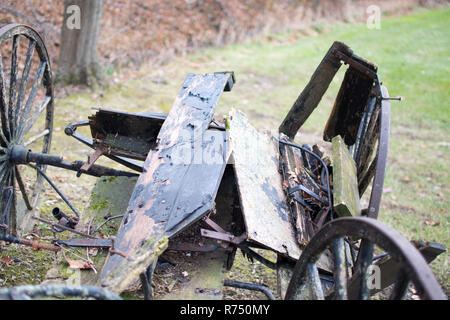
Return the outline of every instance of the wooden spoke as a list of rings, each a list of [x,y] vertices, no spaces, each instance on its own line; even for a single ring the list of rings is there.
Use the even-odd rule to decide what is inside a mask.
[[[53,99],[49,96],[46,96],[40,107],[32,115],[30,120],[26,122],[22,135],[25,136],[29,131],[38,118],[47,107],[51,101]]]
[[[7,214],[9,215],[8,220],[9,218],[9,228],[10,232],[12,235],[16,235],[17,224],[16,217],[16,193],[14,185],[15,174],[14,170],[10,170],[9,184],[12,188],[12,200],[10,204],[9,211]]]
[[[3,134],[9,138],[10,134],[10,132],[7,115],[6,89],[5,78],[4,72],[3,69],[3,64],[1,52],[0,53],[0,117],[2,129],[1,132]]]
[[[20,118],[21,122],[22,123],[19,123],[16,129],[16,136],[22,138],[24,126],[27,119],[23,118],[29,113],[30,113],[37,91],[39,85],[40,85],[47,63],[45,62],[41,62],[34,83],[27,101],[23,111],[22,113],[22,117]]]
[[[407,273],[404,268],[400,268],[398,272],[396,281],[392,292],[389,299],[392,300],[401,300],[405,298],[410,281],[410,280]]]
[[[41,138],[44,137],[50,133],[50,130],[46,129],[44,130],[38,134],[26,140],[23,144],[23,146],[27,147],[28,146],[36,141]]]
[[[28,49],[25,63],[24,68],[22,72],[22,76],[20,86],[19,93],[17,98],[17,102],[15,108],[15,125],[17,128],[17,126],[19,119],[19,114],[24,97],[28,80],[30,70],[34,51],[36,45],[36,41],[32,40],[31,39]]]
[[[10,77],[9,96],[9,101],[8,112],[9,124],[11,132],[13,132],[15,127],[14,126],[14,116],[13,112],[16,93],[17,73],[18,64],[17,63],[17,58],[18,38],[18,34],[13,37],[13,42],[11,58],[11,73]]]
[[[3,186],[3,182],[5,178],[5,175],[8,169],[8,163],[4,162],[0,165],[0,193],[2,190]]]
[[[29,198],[25,189],[25,185],[24,184],[21,176],[17,166],[15,166],[15,177],[19,186],[20,190],[22,194],[22,197],[28,210],[32,210],[33,209],[30,203]]]
[[[324,300],[324,296],[322,287],[321,282],[316,264],[314,263],[309,263],[307,266],[307,272],[309,283],[311,289],[311,293],[312,299],[317,300]]]
[[[344,242],[343,238],[337,238],[332,240],[332,249],[334,261],[334,279],[335,283],[334,288],[334,296],[336,300],[347,300],[347,277],[346,258],[345,251]]]

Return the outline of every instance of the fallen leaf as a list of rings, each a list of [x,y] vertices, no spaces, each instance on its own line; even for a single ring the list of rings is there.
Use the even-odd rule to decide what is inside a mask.
[[[68,259],[63,251],[63,255],[65,259],[68,263],[69,264],[69,268],[74,269],[93,269],[92,265],[86,261],[82,260],[76,260]]]
[[[392,188],[388,187],[390,188],[385,188],[383,189],[383,193],[391,193],[393,191]]]
[[[425,222],[423,222],[427,225],[434,226],[436,226],[440,224],[440,222],[438,222],[430,220],[425,220]]]
[[[14,260],[10,258],[8,257],[10,256],[6,256],[2,258],[0,258],[0,262],[6,265],[7,266],[8,266],[12,263],[14,263]]]

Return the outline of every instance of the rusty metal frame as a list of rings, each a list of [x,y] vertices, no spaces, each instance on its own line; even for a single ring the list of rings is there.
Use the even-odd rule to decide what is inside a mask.
[[[380,86],[381,111],[380,118],[381,125],[380,126],[380,133],[377,153],[375,175],[373,181],[371,196],[369,202],[368,217],[377,219],[383,191],[383,186],[387,162],[389,141],[390,129],[390,105],[388,91],[384,86]]]

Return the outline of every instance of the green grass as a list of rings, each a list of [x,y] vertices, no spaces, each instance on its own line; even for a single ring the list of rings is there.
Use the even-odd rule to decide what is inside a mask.
[[[98,89],[94,92],[79,93],[57,100],[54,138],[52,152],[65,155],[71,159],[84,159],[89,151],[63,134],[62,128],[69,122],[85,119],[91,114],[90,107],[94,106],[127,111],[141,111],[168,112],[186,74],[191,72],[200,73],[229,70],[235,71],[237,80],[232,92],[223,94],[217,113],[226,115],[233,107],[245,111],[254,125],[262,129],[276,129],[307,82],[322,58],[334,40],[343,41],[351,47],[355,53],[378,64],[380,78],[389,90],[391,96],[402,95],[406,101],[392,103],[390,152],[385,187],[393,190],[384,194],[379,220],[389,224],[410,239],[422,239],[442,243],[448,248],[450,244],[448,229],[450,201],[449,179],[450,143],[449,69],[450,61],[450,9],[417,12],[408,16],[382,19],[381,30],[370,30],[363,24],[341,24],[320,26],[324,33],[308,35],[303,30],[274,34],[255,40],[218,49],[207,49],[182,58],[177,58],[160,67],[147,66],[134,73],[113,73],[114,84],[108,88]],[[344,73],[341,69],[319,106],[297,136],[297,141],[303,143],[322,143],[321,136]],[[88,200],[90,187],[95,179],[76,180],[74,174],[51,168],[51,176],[60,175],[69,183],[60,185],[78,206]],[[444,253],[431,265],[440,282],[448,291],[449,283],[448,254]],[[72,185],[82,186],[82,191],[70,192]],[[273,280],[275,276],[272,272],[269,278]],[[162,78],[166,81],[155,81]],[[430,226],[429,221],[436,223]]]
[[[450,192],[449,188],[450,132],[449,78],[450,54],[450,10],[425,11],[405,17],[384,19],[380,30],[368,30],[365,25],[341,24],[327,27],[330,31],[326,33],[307,37],[299,37],[297,41],[291,43],[293,32],[278,36],[278,41],[267,42],[263,40],[229,47],[223,50],[212,49],[199,53],[189,60],[205,64],[218,70],[235,70],[238,81],[233,91],[219,110],[225,112],[231,104],[248,112],[257,126],[268,129],[277,127],[333,41],[340,40],[351,46],[355,53],[378,64],[380,78],[392,96],[402,95],[406,100],[392,103],[392,113],[389,161],[385,183],[385,189],[392,188],[392,192],[385,193],[379,219],[391,225],[410,239],[422,239],[442,243],[448,248],[450,244],[448,228],[449,224]],[[314,142],[319,141],[344,72],[340,73],[317,109],[296,138],[300,142]],[[449,289],[448,254],[442,254],[438,260],[432,263],[433,269],[441,283]]]

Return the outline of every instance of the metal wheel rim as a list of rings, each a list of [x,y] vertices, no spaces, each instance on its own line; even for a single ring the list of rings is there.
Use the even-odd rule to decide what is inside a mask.
[[[298,295],[298,291],[308,280],[306,277],[307,270],[318,260],[322,252],[330,246],[333,240],[344,237],[357,237],[361,239],[365,239],[381,247],[395,259],[402,264],[409,276],[410,281],[421,291],[421,298],[435,300],[446,300],[447,298],[441,287],[435,278],[427,263],[419,251],[405,238],[398,232],[392,228],[374,219],[362,217],[364,218],[340,218],[332,221],[325,225],[311,240],[305,248],[300,258],[297,262],[286,295],[286,299],[292,299]]]
[[[52,81],[51,65],[46,48],[42,39],[37,32],[28,26],[19,24],[11,24],[0,28],[0,49],[8,39],[12,41],[11,56],[7,58],[11,65],[10,75],[14,72],[14,90],[12,102],[11,97],[12,76],[7,79],[3,71],[5,67],[2,62],[0,66],[0,108],[2,113],[1,132],[7,141],[6,146],[3,142],[0,158],[0,187],[2,198],[5,190],[11,186],[14,192],[11,210],[12,220],[16,219],[17,192],[15,185],[17,184],[21,194],[26,193],[20,197],[29,203],[25,206],[25,218],[29,217],[33,209],[38,206],[40,193],[43,181],[42,177],[36,173],[31,191],[27,190],[20,175],[21,169],[18,165],[9,161],[8,154],[12,145],[23,145],[25,135],[33,129],[38,119],[45,115],[44,125],[41,131],[45,134],[38,138],[42,143],[41,153],[49,153],[52,135],[54,107],[53,103],[54,99]],[[33,61],[33,55],[38,59],[38,64],[34,79],[30,73],[24,74],[28,59],[26,58],[23,68],[18,67],[17,62],[20,57],[17,48],[14,52],[14,45],[19,46],[19,42],[28,41],[27,57],[31,51],[29,66],[29,72]],[[9,233],[16,234],[16,228],[15,221],[9,221]],[[5,199],[1,199],[2,203],[1,210],[2,220],[5,219]],[[39,101],[35,93],[43,89],[44,101]],[[27,94],[27,82],[32,83],[31,91]],[[8,90],[5,89],[6,80],[10,80]],[[15,55],[16,66],[14,69],[12,61]],[[45,171],[46,166],[40,165],[41,170]],[[32,109],[37,105],[39,106],[37,110]],[[32,92],[36,85],[34,96]],[[4,179],[8,175],[12,177]]]

